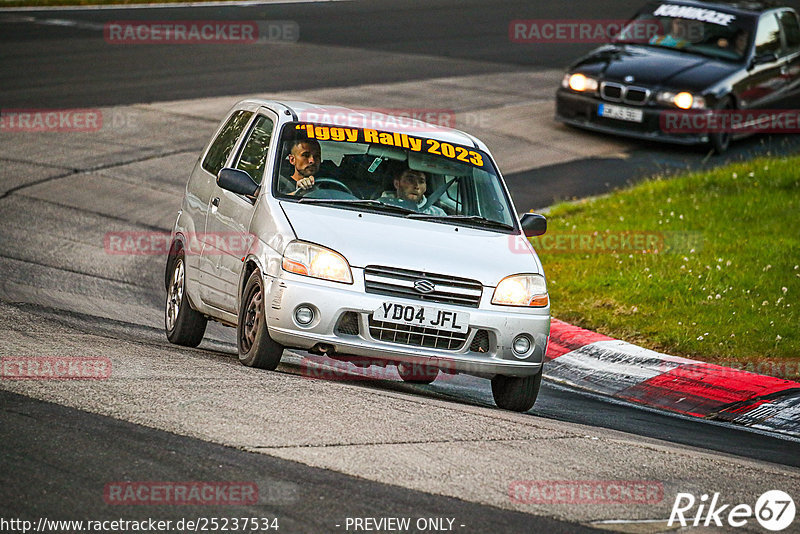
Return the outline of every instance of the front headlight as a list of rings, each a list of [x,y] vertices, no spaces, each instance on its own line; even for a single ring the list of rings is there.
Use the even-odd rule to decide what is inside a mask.
[[[545,279],[542,275],[534,274],[520,274],[507,277],[502,280],[495,289],[492,300],[492,304],[514,306],[539,307],[548,306],[549,300]]]
[[[679,92],[667,91],[662,91],[657,94],[657,101],[662,104],[675,107],[686,110],[691,109],[704,109],[706,104],[704,98],[686,91]]]
[[[329,249],[316,245],[298,241],[294,241],[289,244],[284,252],[282,260],[282,269],[296,274],[345,283],[352,284],[353,280],[351,270],[347,261],[342,255]]]
[[[579,92],[593,92],[597,90],[598,86],[598,82],[596,79],[588,77],[580,73],[574,73],[572,74],[566,74],[562,81],[562,86],[566,88],[568,87],[574,91]]]

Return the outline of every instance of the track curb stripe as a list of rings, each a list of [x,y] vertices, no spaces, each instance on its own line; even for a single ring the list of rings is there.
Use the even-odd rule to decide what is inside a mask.
[[[700,418],[720,420],[800,437],[800,383],[661,353],[647,349],[553,319],[545,369],[545,374],[549,379],[577,388],[662,410]]]
[[[547,355],[548,359],[556,358],[564,354],[596,341],[611,340],[610,337],[577,327],[556,319],[551,319],[551,335]]]

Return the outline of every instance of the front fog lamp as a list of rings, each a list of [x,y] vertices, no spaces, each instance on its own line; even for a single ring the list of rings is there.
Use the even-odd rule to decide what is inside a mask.
[[[688,91],[676,92],[665,91],[657,94],[657,99],[661,104],[672,105],[680,109],[688,110],[691,109],[701,109],[705,108],[705,101],[703,97],[694,95]]]
[[[300,306],[296,308],[294,314],[296,322],[302,326],[306,326],[310,324],[314,318],[314,312],[310,307],[306,306]]]
[[[288,245],[282,257],[282,269],[296,274],[350,284],[353,283],[351,270],[345,258],[336,252],[317,245],[298,241],[294,241]]]
[[[514,306],[535,307],[543,307],[549,305],[549,299],[545,280],[543,276],[538,274],[522,274],[506,277],[500,282],[495,289],[491,304]]]
[[[566,74],[561,84],[564,87],[568,87],[574,91],[579,92],[592,92],[597,90],[598,84],[597,80],[588,77],[580,73]]]
[[[531,346],[531,340],[525,335],[520,335],[513,339],[512,348],[515,354],[519,356],[524,356],[530,350]]]

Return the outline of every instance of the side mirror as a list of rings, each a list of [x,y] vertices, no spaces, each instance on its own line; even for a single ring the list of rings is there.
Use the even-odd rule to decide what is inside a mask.
[[[521,224],[524,234],[528,237],[538,236],[546,233],[547,227],[547,221],[544,215],[532,213],[524,213],[520,219]]]
[[[247,172],[231,168],[224,168],[219,171],[217,178],[217,184],[224,189],[239,194],[249,196],[254,196],[258,186]]]
[[[768,52],[762,54],[756,55],[752,60],[750,64],[750,68],[752,68],[759,65],[766,64],[777,61],[778,57],[775,52]]]

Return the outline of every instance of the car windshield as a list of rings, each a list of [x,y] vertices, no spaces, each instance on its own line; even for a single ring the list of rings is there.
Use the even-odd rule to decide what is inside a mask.
[[[725,60],[739,61],[747,57],[754,36],[755,18],[722,11],[675,4],[658,4],[646,8],[622,29],[615,43],[631,43],[664,48],[669,48]]]
[[[498,230],[514,230],[515,218],[509,201],[490,157],[479,149],[428,137],[425,128],[417,126],[408,133],[387,132],[368,128],[324,125],[298,121],[284,126],[281,139],[281,157],[273,183],[273,192],[277,198],[338,208],[380,212],[388,215]],[[309,177],[313,177],[313,187],[306,188],[310,182]]]

